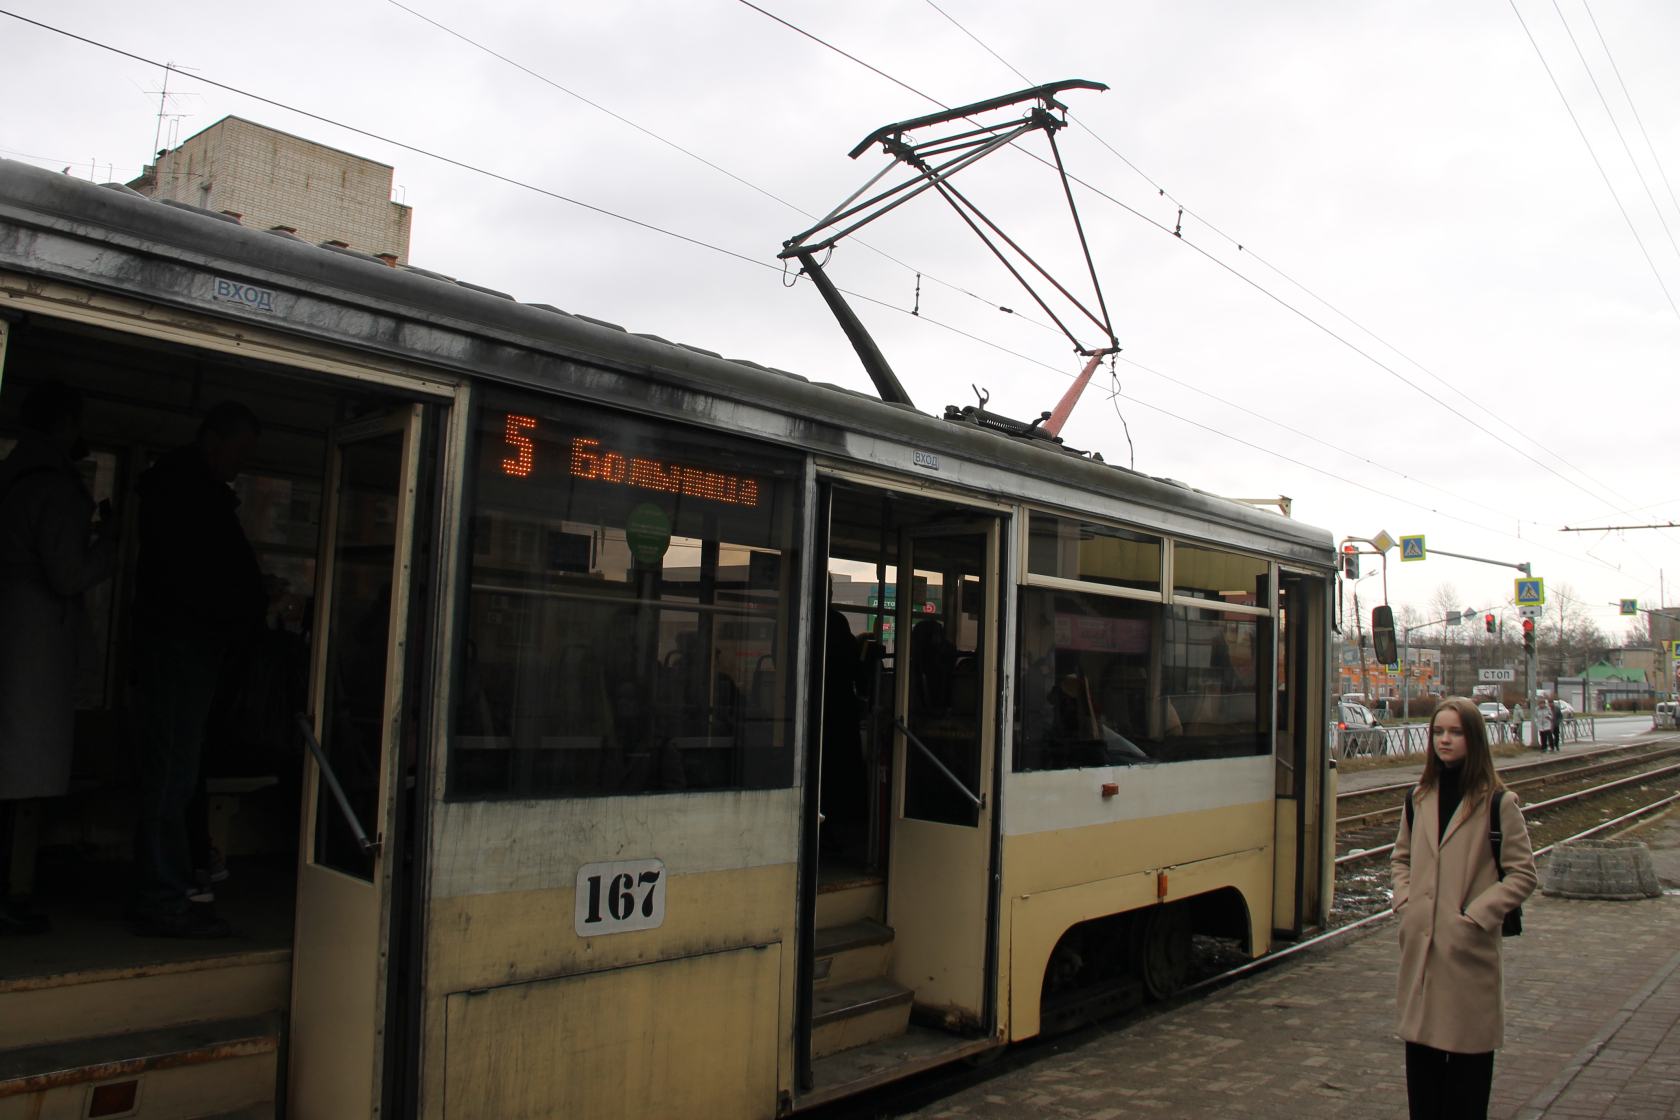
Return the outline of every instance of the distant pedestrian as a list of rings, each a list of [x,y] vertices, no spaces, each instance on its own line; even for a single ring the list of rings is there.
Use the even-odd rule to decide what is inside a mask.
[[[1541,698],[1536,701],[1535,710],[1535,720],[1540,749],[1543,753],[1552,749],[1552,710],[1545,699]]]
[[[1393,904],[1399,919],[1398,1032],[1405,1043],[1410,1118],[1486,1118],[1495,1051],[1505,1044],[1501,938],[1504,918],[1532,892],[1537,882],[1531,845],[1517,800],[1505,790],[1493,765],[1485,723],[1474,702],[1450,697],[1439,704],[1430,722],[1430,747],[1419,783],[1410,796],[1392,855]],[[1491,846],[1489,807],[1497,802],[1502,840],[1498,865]]]
[[[1551,716],[1551,742],[1554,751],[1560,751],[1564,724],[1564,714],[1561,702],[1555,698],[1549,701],[1549,705]]]

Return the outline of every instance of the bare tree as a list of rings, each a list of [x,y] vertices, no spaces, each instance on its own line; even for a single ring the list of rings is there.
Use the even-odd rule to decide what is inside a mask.
[[[1449,581],[1444,581],[1437,585],[1430,598],[1429,603],[1432,618],[1444,618],[1451,612],[1459,611],[1462,605],[1460,595],[1454,584]]]

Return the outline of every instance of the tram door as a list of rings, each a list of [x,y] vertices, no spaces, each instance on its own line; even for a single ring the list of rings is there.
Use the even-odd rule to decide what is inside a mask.
[[[989,1028],[988,941],[998,702],[1000,523],[995,516],[905,530],[900,543],[896,661],[897,706],[887,923],[896,931],[891,978],[913,991],[918,1010],[947,1028],[972,1033]]]
[[[1275,724],[1277,769],[1273,939],[1296,940],[1310,927],[1323,925],[1328,897],[1324,888],[1325,748],[1328,714],[1325,696],[1327,635],[1325,583],[1322,579],[1284,571],[1279,579]]]
[[[313,728],[320,751],[307,761],[294,949],[289,1081],[290,1112],[313,1119],[374,1116],[382,1080],[384,1000],[393,862],[400,857],[381,841],[392,834],[396,781],[402,772],[399,733],[420,411],[418,405],[340,427],[331,438],[310,689]]]

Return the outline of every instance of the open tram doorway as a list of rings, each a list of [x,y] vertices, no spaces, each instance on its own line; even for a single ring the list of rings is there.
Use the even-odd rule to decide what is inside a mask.
[[[401,701],[423,634],[429,508],[436,490],[434,436],[444,410],[396,390],[32,313],[7,325],[0,379],[0,457],[37,438],[20,420],[22,402],[49,380],[72,387],[82,400],[81,442],[69,458],[94,500],[109,500],[119,539],[111,572],[84,591],[68,786],[51,794],[1,800],[7,892],[50,921],[50,933],[0,938],[0,1047],[12,1072],[53,1067],[35,1111],[56,1115],[131,1099],[141,1116],[274,1115],[294,1114],[367,1116],[380,1110],[380,1061],[404,990],[403,889],[411,861],[409,795],[415,780],[418,705]],[[209,669],[214,690],[185,821],[192,870],[191,914],[216,919],[184,937],[147,922],[139,863],[149,774],[147,691],[158,678],[154,620],[139,608],[141,477],[197,441],[207,414],[225,401],[243,406],[261,422],[255,448],[230,484],[239,529],[260,570],[262,622]],[[307,712],[348,802],[377,846],[363,851],[309,753],[296,716]],[[336,1100],[331,1109],[311,1108],[310,1094]]]
[[[807,956],[802,1084],[807,1104],[988,1045],[995,1022],[994,863],[1003,517],[992,511],[940,500],[837,483],[826,486],[827,581],[819,591],[821,720],[814,728],[808,791],[819,799],[815,875],[808,878]]]

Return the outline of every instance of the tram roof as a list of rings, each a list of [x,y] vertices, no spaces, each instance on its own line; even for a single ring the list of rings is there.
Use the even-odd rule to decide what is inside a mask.
[[[508,347],[624,373],[674,387],[776,412],[789,418],[788,443],[843,455],[843,432],[854,432],[1000,468],[1104,497],[1185,514],[1197,522],[1276,542],[1275,551],[1327,564],[1335,557],[1329,532],[1165,479],[975,425],[952,422],[851,390],[625,328],[411,266],[395,266],[354,250],[310,244],[294,236],[244,227],[236,218],[184,204],[150,199],[117,184],[100,185],[0,158],[0,267],[236,320],[251,320],[255,312],[210,299],[205,286],[220,278],[294,294],[290,309],[272,306],[260,326],[481,377],[540,387],[546,383]],[[429,326],[423,338],[401,329],[406,323]],[[619,403],[634,408],[658,395],[654,393]]]

